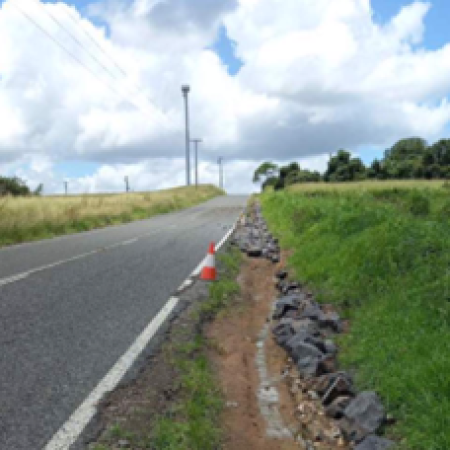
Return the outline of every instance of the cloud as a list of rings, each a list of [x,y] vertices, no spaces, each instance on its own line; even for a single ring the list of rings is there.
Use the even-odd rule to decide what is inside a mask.
[[[193,89],[190,96],[192,137],[202,137],[205,143],[201,147],[203,179],[213,181],[216,157],[224,156],[227,161],[229,185],[234,192],[253,188],[250,182],[251,173],[260,162],[267,159],[283,162],[289,160],[326,161],[328,153],[343,147],[355,152],[365,147],[384,148],[400,137],[419,135],[431,140],[440,137],[450,122],[450,43],[437,50],[427,50],[422,42],[426,32],[424,22],[431,3],[417,1],[405,6],[385,25],[374,23],[370,0],[146,0],[97,2],[88,8],[92,20],[82,17],[74,7],[61,3],[38,3],[24,0],[17,4],[89,69],[82,67],[51,41],[13,6],[13,0],[6,0],[0,8],[0,122],[0,160],[2,172],[14,170],[33,182],[42,179],[50,191],[62,189],[54,164],[64,161],[92,161],[100,165],[97,172],[70,182],[80,190],[121,190],[124,172],[129,172],[140,190],[184,183],[184,116],[180,86],[188,82]],[[222,23],[236,46],[237,56],[245,63],[237,76],[230,76],[225,65],[210,48]],[[51,14],[87,48],[91,56],[48,16],[45,11]],[[93,36],[107,55],[91,42],[85,32]]]

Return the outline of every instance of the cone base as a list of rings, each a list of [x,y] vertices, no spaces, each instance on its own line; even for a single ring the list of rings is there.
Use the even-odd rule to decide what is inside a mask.
[[[201,278],[202,280],[211,281],[215,281],[216,279],[216,269],[212,267],[204,267],[201,274]]]

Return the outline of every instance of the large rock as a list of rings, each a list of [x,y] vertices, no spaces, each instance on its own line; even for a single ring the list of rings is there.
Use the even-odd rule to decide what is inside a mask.
[[[304,307],[300,315],[300,319],[301,318],[309,319],[321,322],[324,317],[324,314],[319,305],[314,302],[310,301],[306,302],[308,303],[305,303]]]
[[[298,310],[301,299],[298,295],[292,294],[279,298],[275,305],[275,311],[273,315],[273,319],[277,320],[281,318],[290,310]]]
[[[341,430],[348,440],[359,442],[370,434],[374,434],[381,426],[385,419],[385,411],[380,399],[376,393],[366,391],[357,395],[347,407],[344,412],[344,417],[340,422]]]
[[[320,357],[314,356],[306,356],[297,361],[297,367],[301,375],[308,378],[312,377],[316,377],[318,372]]]
[[[355,447],[355,450],[386,450],[391,448],[396,444],[392,441],[375,435],[370,435]]]
[[[321,312],[323,313],[318,317],[319,323],[322,328],[328,328],[334,332],[339,333],[343,332],[342,331],[342,323],[339,315],[335,312],[329,312],[325,313]]]
[[[261,246],[257,245],[250,245],[247,251],[248,256],[257,258],[261,256],[263,251],[263,249]]]
[[[292,338],[289,342],[290,346],[290,355],[295,362],[297,362],[304,358],[311,357],[317,358],[319,362],[323,355],[323,353],[313,345],[305,342],[300,339],[294,343],[292,343]]]
[[[332,373],[323,375],[318,378],[315,383],[314,389],[322,396],[326,394],[339,378],[345,379],[347,386],[352,386],[353,382],[352,377],[346,372],[341,371],[341,372]]]
[[[353,397],[345,396],[339,396],[334,399],[329,405],[325,407],[325,412],[327,416],[336,419],[341,419],[344,415],[344,411],[345,409],[351,401]]]
[[[325,406],[330,405],[337,397],[347,396],[354,397],[353,380],[345,373],[339,374],[331,374],[337,376],[330,377],[331,382],[323,393],[322,402]]]

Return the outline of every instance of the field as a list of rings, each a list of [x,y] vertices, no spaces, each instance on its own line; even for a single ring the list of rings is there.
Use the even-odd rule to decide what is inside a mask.
[[[418,450],[450,450],[450,187],[442,182],[369,182],[337,185],[297,185],[287,191],[265,193],[262,197],[263,211],[273,231],[280,236],[284,248],[293,250],[289,264],[298,277],[312,287],[321,301],[336,304],[351,322],[350,332],[341,339],[341,364],[347,369],[355,372],[358,388],[374,390],[380,393],[389,412],[398,422],[386,432],[400,443],[399,448]]]
[[[0,246],[47,238],[58,235],[74,233],[150,217],[154,215],[169,212],[194,205],[224,193],[214,186],[206,186],[178,188],[155,192],[106,195],[92,195],[57,197],[10,197],[0,198]]]

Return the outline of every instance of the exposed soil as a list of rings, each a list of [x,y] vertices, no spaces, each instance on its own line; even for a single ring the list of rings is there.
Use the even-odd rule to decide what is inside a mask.
[[[206,334],[211,344],[210,357],[214,365],[218,380],[223,390],[227,406],[223,412],[222,423],[225,434],[224,449],[229,450],[287,450],[300,448],[293,438],[276,439],[266,436],[267,424],[260,412],[257,397],[260,382],[255,363],[256,353],[256,342],[271,312],[272,303],[276,294],[273,279],[273,275],[276,267],[270,262],[260,259],[246,259],[239,279],[242,294],[233,307],[208,327]],[[272,378],[280,378],[285,365],[285,353],[268,337],[265,350],[269,373]],[[286,426],[294,425],[293,413],[296,407],[285,383],[280,383],[278,387],[280,396],[279,408]]]

